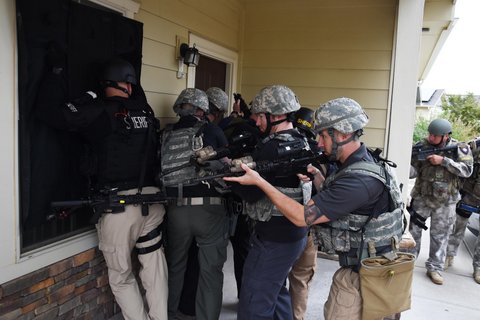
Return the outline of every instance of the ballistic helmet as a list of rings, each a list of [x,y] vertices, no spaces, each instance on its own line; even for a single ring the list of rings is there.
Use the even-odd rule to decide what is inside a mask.
[[[254,114],[261,113],[269,113],[273,115],[279,115],[291,113],[296,111],[300,109],[300,105],[298,100],[293,91],[287,87],[282,85],[273,85],[264,88],[257,94],[253,100],[251,108],[251,112]]]
[[[182,91],[176,100],[173,107],[174,112],[177,114],[179,113],[180,106],[184,104],[190,104],[195,107],[200,109],[207,113],[209,109],[209,105],[208,98],[205,92],[201,90],[194,88],[187,88]]]
[[[221,89],[217,87],[212,87],[208,89],[207,89],[206,93],[210,104],[211,104],[220,111],[222,112],[226,112],[228,107],[228,97],[226,93]],[[218,110],[209,110],[212,112]]]
[[[315,138],[316,135],[313,129],[314,129],[314,123],[315,119],[314,114],[315,114],[314,110],[305,107],[301,107],[295,114],[295,117],[294,126],[304,133],[310,137]]]
[[[332,128],[344,134],[355,132],[364,128],[369,120],[367,115],[359,104],[353,99],[343,97],[331,100],[320,106],[315,113],[315,130],[319,132],[324,129]]]
[[[103,73],[103,79],[101,79],[105,81],[118,82],[123,82],[130,83],[135,85],[137,84],[136,73],[134,68],[128,61],[118,58],[117,58],[110,61],[105,67]]]
[[[448,120],[439,118],[434,120],[429,124],[428,128],[428,132],[431,134],[441,136],[439,135],[451,134],[452,130],[452,126]]]

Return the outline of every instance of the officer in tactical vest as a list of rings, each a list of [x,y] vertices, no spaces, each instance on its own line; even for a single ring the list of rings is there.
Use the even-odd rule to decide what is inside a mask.
[[[290,297],[286,286],[286,280],[290,269],[305,247],[307,228],[294,226],[258,188],[235,185],[233,191],[238,193],[245,202],[244,212],[255,221],[253,233],[251,237],[251,246],[245,262],[238,311],[238,319],[290,319],[292,315]],[[252,155],[255,161],[263,160],[270,161],[290,155],[283,155],[290,145],[299,144],[304,148],[309,148],[306,140],[298,131],[293,128],[294,112],[298,110],[300,106],[296,96],[287,86],[273,85],[263,89],[257,94],[252,103],[251,112],[256,114],[256,124],[262,133],[264,138],[258,143]],[[295,198],[299,205],[303,200],[303,194],[300,180],[294,172],[281,174],[274,172],[265,174],[265,178],[277,188]]]
[[[309,232],[307,239],[306,247],[299,258],[292,267],[288,277],[289,281],[289,291],[292,303],[293,319],[296,320],[303,320],[306,312],[309,287],[315,273],[318,247],[314,242],[313,235]],[[302,106],[295,114],[294,127],[307,138],[311,149],[317,149],[316,134],[314,131],[314,110]],[[305,200],[309,200],[311,198],[306,198]]]
[[[243,205],[241,199],[235,194],[231,192],[225,195],[227,206],[227,211],[230,223],[230,240],[232,244],[234,267],[234,271],[237,287],[237,297],[241,296],[240,295],[244,264],[249,248],[249,243],[250,233],[246,215],[243,214]],[[228,147],[230,151],[230,158],[237,157],[247,156],[256,144],[259,134],[255,126],[251,126],[246,120],[239,118],[240,121],[235,121],[231,123],[230,130],[223,130],[228,141]],[[228,108],[228,96],[224,91],[217,87],[213,87],[206,90],[209,101],[209,116],[210,121],[218,124],[224,119],[224,115]]]
[[[416,178],[415,184],[411,192],[411,215],[409,229],[416,243],[416,247],[409,252],[418,255],[421,245],[422,229],[426,229],[425,222],[430,217],[430,246],[429,257],[425,263],[428,276],[432,282],[439,285],[443,285],[443,278],[440,272],[444,270],[444,265],[449,235],[455,222],[455,212],[456,204],[460,199],[459,191],[462,178],[467,178],[472,174],[473,166],[473,159],[470,147],[465,143],[459,143],[450,137],[452,129],[450,122],[444,119],[435,119],[428,126],[429,136],[416,145],[433,148],[440,148],[457,145],[456,156],[450,157],[442,152],[428,156],[424,162],[412,157],[411,163],[412,169],[410,178]]]
[[[209,100],[209,111],[207,115],[209,121],[217,125],[224,119],[224,115],[228,108],[228,97],[226,93],[221,89],[217,87],[212,87],[207,89],[206,93]]]
[[[162,173],[162,183],[167,195],[177,199],[169,203],[167,228],[168,238],[167,252],[169,267],[169,294],[168,307],[169,319],[173,319],[177,312],[183,285],[189,247],[194,239],[198,247],[198,260],[200,268],[200,274],[197,289],[195,308],[196,318],[202,320],[218,319],[222,304],[223,274],[223,266],[226,259],[226,249],[228,241],[228,224],[224,204],[224,199],[218,191],[218,187],[212,184],[188,183],[189,179],[199,176],[203,169],[190,163],[194,152],[206,146],[211,146],[215,149],[227,146],[227,140],[219,127],[205,120],[205,116],[209,111],[209,104],[207,94],[199,89],[187,88],[181,92],[174,104],[173,109],[180,118],[178,122],[165,128],[162,134],[161,161]],[[210,161],[207,166],[222,166],[221,161]]]
[[[455,226],[452,232],[449,236],[447,251],[447,255],[445,263],[445,269],[453,265],[454,257],[456,256],[458,248],[465,235],[465,233],[470,216],[475,212],[477,220],[480,209],[480,150],[477,146],[480,142],[480,137],[468,143],[472,151],[474,160],[474,166],[472,175],[464,181],[460,192],[462,196],[461,200],[456,204],[456,217]],[[473,277],[476,282],[480,284],[480,234],[476,240],[473,258]]]
[[[320,136],[319,145],[331,161],[337,161],[339,166],[336,172],[329,175],[324,182],[316,168],[310,167],[309,171],[315,176],[314,182],[317,192],[306,205],[302,205],[272,185],[254,171],[243,165],[246,174],[240,177],[230,177],[223,180],[258,186],[266,194],[280,212],[297,226],[315,226],[321,236],[330,237],[329,243],[338,254],[341,267],[334,275],[331,289],[324,311],[325,319],[361,319],[362,301],[360,294],[358,269],[360,260],[365,257],[379,255],[391,256],[396,250],[395,244],[399,242],[402,232],[402,217],[401,194],[397,185],[391,179],[387,189],[384,168],[376,163],[364,144],[358,141],[369,119],[360,105],[350,98],[338,98],[321,105],[316,112],[316,130]],[[396,200],[390,203],[389,197]],[[347,304],[345,298],[349,296]],[[321,226],[327,224],[327,228]]]
[[[54,119],[63,119],[51,124],[59,128],[78,132],[88,141],[92,148],[96,166],[90,169],[93,173],[94,189],[113,189],[120,195],[151,194],[160,192],[154,181],[155,174],[158,168],[157,153],[159,124],[154,115],[153,111],[144,99],[131,97],[137,79],[133,66],[125,60],[115,58],[106,65],[101,82],[105,94],[99,99],[92,91],[75,100],[61,105],[61,109],[52,108],[50,104],[39,104],[44,107],[38,114],[47,121]],[[162,225],[165,212],[163,205],[153,204],[146,207],[141,205],[125,205],[125,211],[120,212],[104,213],[96,225],[99,239],[99,248],[103,254],[108,268],[109,284],[125,319],[150,319],[165,320],[168,294],[167,279],[167,265],[163,250]],[[135,249],[142,267],[140,275],[146,294],[146,299],[149,307],[147,313],[140,290],[132,270],[131,252]],[[61,75],[53,74],[57,79],[50,79],[40,93],[39,100],[49,101],[50,94],[61,90],[61,86],[55,86]]]

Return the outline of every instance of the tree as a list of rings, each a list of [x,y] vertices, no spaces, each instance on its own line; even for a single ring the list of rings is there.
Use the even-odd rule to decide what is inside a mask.
[[[480,135],[480,106],[472,92],[466,96],[458,95],[449,95],[444,97],[442,101],[442,105],[443,111],[442,116],[452,122],[453,132],[452,136],[459,141],[468,141]]]

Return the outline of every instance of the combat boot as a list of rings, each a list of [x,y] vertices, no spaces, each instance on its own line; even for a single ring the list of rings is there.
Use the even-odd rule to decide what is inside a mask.
[[[480,284],[480,267],[476,267],[474,270],[473,277],[476,283]]]
[[[447,256],[445,261],[445,265],[444,269],[446,270],[451,266],[453,266],[454,258],[454,256]]]
[[[443,285],[443,278],[441,274],[437,271],[427,271],[427,275],[431,280],[434,283],[438,285]]]

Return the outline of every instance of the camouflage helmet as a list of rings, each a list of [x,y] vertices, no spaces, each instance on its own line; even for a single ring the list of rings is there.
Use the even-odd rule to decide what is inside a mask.
[[[301,107],[297,98],[293,91],[287,87],[282,85],[273,85],[264,88],[257,94],[253,100],[251,108],[251,112],[254,114],[261,113],[269,113],[273,115],[279,115],[286,114],[297,111]]]
[[[369,119],[367,115],[359,104],[353,99],[343,97],[331,100],[323,104],[316,110],[315,115],[316,124],[314,129],[318,132],[325,129],[332,128],[344,134],[355,132],[365,127]]]
[[[222,112],[226,112],[228,107],[228,97],[226,93],[221,89],[217,87],[212,87],[208,89],[207,89],[206,93],[208,97],[209,102],[215,106],[218,110]]]
[[[434,120],[429,124],[428,128],[428,132],[431,134],[440,136],[441,135],[450,134],[452,131],[452,127],[449,121],[444,119],[439,118]]]
[[[205,92],[201,90],[194,88],[187,88],[182,91],[176,100],[173,107],[174,112],[178,114],[179,107],[184,104],[189,104],[204,111],[204,112],[208,112],[209,106],[208,98]]]

